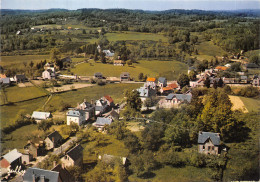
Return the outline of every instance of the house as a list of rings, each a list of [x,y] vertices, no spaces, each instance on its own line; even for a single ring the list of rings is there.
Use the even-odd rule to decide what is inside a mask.
[[[259,77],[254,77],[253,82],[252,80],[252,85],[255,86],[259,86],[260,84]]]
[[[67,152],[66,153],[66,154],[61,160],[65,167],[74,166],[81,166],[83,162],[83,148],[80,144],[78,145],[77,145],[71,149]]]
[[[60,60],[64,63],[71,63],[72,61],[70,57],[66,57]]]
[[[112,123],[112,119],[108,118],[100,117],[98,117],[96,121],[96,123],[95,121],[92,125],[100,129],[101,129],[106,125],[110,125]]]
[[[80,104],[78,104],[77,108],[78,110],[82,110],[84,113],[85,119],[86,121],[95,116],[95,106],[92,102],[90,103],[85,100],[87,99],[84,99],[84,102]]]
[[[26,80],[26,79],[25,75],[16,75],[14,76],[14,80],[16,83],[20,83],[20,82],[24,83]]]
[[[44,66],[45,71],[46,70],[50,70],[54,72],[55,74],[55,70],[54,65],[55,64],[47,62]]]
[[[23,166],[24,165],[26,165],[30,163],[33,159],[33,156],[28,152],[26,151],[22,153],[22,157],[21,158]]]
[[[0,74],[0,78],[7,78],[5,74]]]
[[[243,75],[241,76],[240,77],[241,81],[239,82],[243,83],[247,83],[248,81],[248,77],[244,75]]]
[[[24,151],[27,153],[31,154],[33,158],[35,158],[39,156],[42,156],[44,154],[45,150],[45,144],[43,140],[39,139],[38,139],[34,141],[30,141],[30,139],[27,144],[24,147]]]
[[[42,78],[45,79],[49,79],[49,80],[57,78],[56,77],[56,75],[54,71],[50,69],[48,69],[42,72]]]
[[[158,86],[162,88],[162,87],[166,87],[167,85],[167,79],[163,77],[159,77],[158,82]]]
[[[120,74],[120,79],[121,83],[123,81],[130,81],[130,74],[128,72],[124,72]]]
[[[256,69],[260,67],[256,64],[254,63],[247,63],[249,64],[245,64],[245,68],[248,69]]]
[[[98,99],[100,100],[96,100],[95,105],[96,105],[95,108],[95,113],[96,117],[98,115],[100,115],[104,113],[109,109],[109,105],[108,105],[107,101],[106,101],[102,99]]]
[[[110,112],[106,113],[103,115],[105,118],[109,118],[113,120],[118,120],[119,119],[119,115],[113,108]]]
[[[28,168],[23,176],[23,182],[63,182],[59,176],[59,172],[47,170],[42,169],[38,168],[37,168],[32,167]]]
[[[67,117],[67,125],[70,125],[71,123],[75,123],[80,126],[84,123],[86,117],[85,115],[85,111],[81,110],[76,109],[78,110],[72,109],[74,110],[69,110],[66,115]]]
[[[107,102],[107,105],[112,106],[114,106],[115,105],[113,100],[111,96],[107,95],[105,96],[101,99]]]
[[[55,166],[53,167],[55,168],[51,169],[51,171],[55,171],[59,173],[59,176],[62,182],[71,182],[75,181],[74,177],[71,175],[65,167],[64,165],[59,164]]]
[[[188,94],[169,94],[165,99],[161,99],[159,102],[159,107],[162,108],[171,108],[175,106],[177,106],[182,103],[186,102],[190,103],[191,101],[192,96],[189,92]]]
[[[21,160],[22,154],[23,153],[18,152],[18,150],[17,149],[13,149],[13,150],[4,155],[1,159],[0,164],[1,168],[6,168],[15,169],[16,167],[21,165],[22,163],[22,158]]]
[[[61,135],[60,135],[58,131],[55,131],[53,132],[47,136],[45,140],[44,140],[46,145],[46,149],[49,150],[57,147],[62,143],[62,139],[63,139]]]
[[[94,74],[94,77],[98,79],[103,79],[103,77],[102,73],[98,72]]]
[[[0,78],[0,84],[3,85],[10,85],[11,83],[10,78],[6,77],[8,78]]]
[[[113,62],[114,66],[124,66],[125,62],[126,61],[120,60],[114,60]]]
[[[34,111],[31,117],[32,118],[33,118],[38,122],[42,120],[46,120],[52,117],[50,112],[46,112]]]
[[[101,52],[105,53],[105,56],[108,57],[113,57],[114,56],[114,52],[113,54],[110,50],[104,50]]]
[[[210,154],[216,155],[219,154],[220,136],[220,134],[219,133],[205,132],[199,132],[198,141],[198,149],[199,153]]]
[[[156,90],[151,88],[150,86],[146,87],[145,85],[144,87],[140,87],[140,88],[136,90],[138,91],[141,98],[146,98],[154,96],[156,96]]]
[[[151,88],[156,89],[157,83],[157,79],[153,77],[148,77],[144,86],[146,87],[150,86]]]

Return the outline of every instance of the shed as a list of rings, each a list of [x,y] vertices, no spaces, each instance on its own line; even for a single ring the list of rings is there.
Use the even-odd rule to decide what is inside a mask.
[[[46,112],[34,111],[31,117],[32,118],[34,118],[36,120],[45,120],[51,117],[51,113],[50,112]]]

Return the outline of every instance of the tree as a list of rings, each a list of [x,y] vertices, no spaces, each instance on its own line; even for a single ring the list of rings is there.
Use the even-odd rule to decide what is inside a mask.
[[[82,177],[81,176],[83,171],[81,167],[77,166],[70,166],[66,168],[71,175],[73,176],[76,181],[79,181]]]
[[[37,128],[38,126],[38,130],[43,130],[44,132],[48,130],[52,125],[52,122],[45,120],[43,120],[39,122]]]
[[[29,64],[30,67],[32,68],[34,65],[35,64],[31,61]]]
[[[213,83],[213,88],[216,89],[217,89],[218,85],[216,80],[214,80]]]
[[[127,105],[131,108],[132,108],[137,111],[141,111],[140,110],[142,106],[142,102],[140,98],[139,97],[139,92],[136,90],[132,91],[128,90],[125,93],[125,94]]]
[[[143,148],[149,150],[153,150],[155,151],[159,149],[160,145],[161,145],[163,140],[162,139],[164,135],[164,126],[161,124],[155,123],[153,123],[149,125],[142,131],[141,135],[143,144]]]
[[[60,59],[60,52],[57,48],[53,48],[52,50],[51,48],[50,55],[50,59],[55,62]]]
[[[147,107],[147,110],[151,107],[155,106],[157,102],[157,101],[156,97],[149,97],[151,98],[147,98],[144,102],[144,106]]]
[[[124,143],[127,148],[128,148],[131,153],[135,153],[139,151],[141,149],[141,145],[140,144],[139,139],[136,135],[131,132],[127,132],[126,137],[124,139]]]
[[[217,86],[221,88],[223,87],[224,83],[222,79],[223,78],[219,78],[218,83],[217,81]]]
[[[116,121],[112,123],[111,124],[108,129],[108,132],[111,134],[115,135],[117,139],[122,140],[124,137],[125,139],[125,137],[127,130],[125,122],[120,121]]]
[[[196,79],[196,72],[193,70],[191,70],[188,75],[190,80],[193,81],[197,80]]]
[[[86,30],[84,28],[82,31],[82,34],[86,34]]]
[[[190,140],[189,133],[186,128],[177,124],[172,125],[166,128],[165,133],[164,141],[165,141],[170,144],[175,144],[173,145],[185,147],[190,145]]]
[[[139,81],[143,81],[143,77],[144,77],[143,73],[139,73],[138,77]]]
[[[177,80],[177,81],[181,88],[182,88],[187,85],[189,85],[189,82],[190,80],[187,74],[181,73],[183,74],[180,74]]]
[[[208,76],[204,82],[204,86],[208,88],[210,88],[210,80]]]
[[[249,59],[250,64],[251,63],[256,63],[254,64],[260,65],[260,56],[258,55],[253,55],[255,56],[251,56]]]

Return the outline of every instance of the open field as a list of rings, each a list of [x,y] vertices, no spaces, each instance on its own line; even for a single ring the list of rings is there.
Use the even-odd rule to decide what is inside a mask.
[[[22,149],[29,139],[32,139],[34,135],[35,136],[42,135],[43,133],[43,131],[39,131],[36,124],[32,124],[30,125],[24,126],[14,131],[6,136],[5,137],[2,144],[1,145],[1,151],[8,151],[8,149],[12,149],[16,148],[18,149]]]
[[[28,65],[32,60],[34,63],[39,62],[42,60],[42,62],[45,58],[46,60],[50,58],[50,56],[48,55],[19,55],[15,56],[1,56],[1,61],[0,65],[3,66],[11,66],[15,65],[16,69],[18,65],[24,67],[23,63],[26,62],[28,67]]]
[[[109,33],[105,34],[105,35],[109,41],[120,41],[125,40],[123,41],[132,40],[138,41],[142,40],[146,40],[159,41],[161,38],[162,42],[167,42],[167,37],[164,36],[159,34],[152,33],[148,33],[132,32],[116,32],[114,33]]]
[[[32,114],[32,112],[42,107],[47,98],[48,97],[44,97],[40,98],[28,101],[17,103],[16,103],[12,105],[0,106],[1,127],[4,127],[8,125],[13,124],[19,115],[21,113]]]
[[[190,166],[188,166],[180,168],[175,168],[168,166],[166,166],[158,170],[152,171],[154,173],[154,177],[146,179],[139,178],[134,175],[131,175],[129,178],[130,181],[141,182],[145,182],[149,181],[154,182],[165,182],[163,181],[172,182],[197,182],[201,181],[205,182],[212,181],[209,177],[209,172],[207,168],[198,168]]]
[[[66,102],[64,103],[69,103],[74,107],[79,103],[83,102],[83,99],[86,99],[90,103],[92,98],[95,102],[95,100],[100,98],[104,96],[105,95],[110,95],[113,99],[115,103],[118,103],[122,101],[124,97],[124,90],[128,90],[126,89],[132,90],[137,88],[141,86],[143,84],[107,84],[109,85],[101,86],[93,86],[79,89],[75,91],[71,91],[58,94],[54,95],[50,101],[47,105],[46,108],[48,107],[59,108],[61,101]]]
[[[259,112],[260,110],[260,101],[259,99],[249,98],[243,97],[239,97],[243,102],[245,106],[249,112],[254,112],[252,111],[256,112]]]
[[[132,65],[134,66],[115,66],[111,64],[93,63],[91,65],[87,63],[83,63],[79,65],[72,69],[70,70],[75,74],[85,76],[93,76],[95,72],[101,72],[104,76],[108,76],[119,77],[122,72],[129,72],[131,77],[137,79],[139,74],[142,72],[145,75],[152,77],[165,76],[168,80],[173,80],[177,78],[179,74],[183,72],[186,74],[188,66],[183,63],[175,61],[143,61],[143,60],[138,63]]]
[[[229,97],[233,105],[232,108],[232,110],[240,110],[245,113],[249,112],[248,111],[248,110],[245,106],[243,102],[240,98],[241,97],[235,96],[233,96],[229,95]]]
[[[8,102],[17,102],[21,101],[35,98],[47,95],[44,91],[38,88],[33,86],[31,87],[26,87],[20,88],[22,87],[12,86],[14,87],[9,87],[5,89],[5,93],[7,97]]]
[[[59,87],[47,88],[46,90],[50,91],[48,92],[54,92],[52,91],[56,92],[69,91],[67,90],[78,89],[88,87],[93,86],[92,84],[76,83],[72,83],[74,84],[64,85],[63,85]]]

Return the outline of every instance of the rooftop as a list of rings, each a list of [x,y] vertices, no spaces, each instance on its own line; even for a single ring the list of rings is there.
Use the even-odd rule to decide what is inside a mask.
[[[206,132],[199,132],[198,141],[199,144],[203,144],[207,141],[206,140],[210,139],[214,145],[219,145],[220,143],[220,135],[218,133]]]

